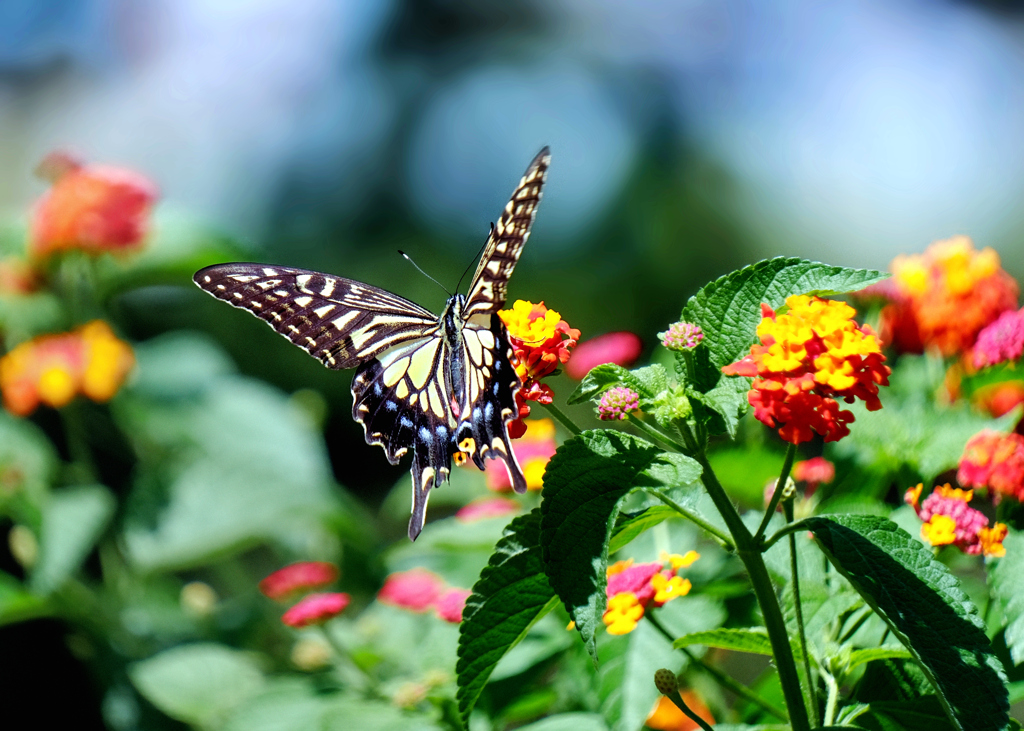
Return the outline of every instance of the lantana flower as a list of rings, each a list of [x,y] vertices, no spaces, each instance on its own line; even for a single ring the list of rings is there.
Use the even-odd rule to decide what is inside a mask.
[[[284,624],[296,628],[317,624],[321,624],[343,612],[350,602],[350,596],[346,593],[319,593],[308,595],[298,602],[283,614],[281,619]]]
[[[880,324],[881,338],[901,352],[922,352],[926,349],[936,349],[945,356],[951,356],[965,351],[973,345],[979,332],[1004,312],[1017,307],[1018,286],[1002,268],[998,254],[990,247],[977,252],[969,237],[957,236],[931,244],[923,254],[897,256],[892,263],[893,277],[890,284],[886,283],[890,302],[882,311]]]
[[[792,476],[796,481],[804,482],[806,486],[804,491],[804,495],[812,495],[817,489],[820,484],[831,483],[835,477],[835,467],[831,462],[820,456],[797,462],[793,465]]]
[[[601,420],[625,420],[629,414],[639,409],[639,394],[628,387],[614,387],[602,394],[598,407],[598,415]]]
[[[667,331],[657,334],[664,348],[674,351],[692,350],[700,344],[704,337],[702,329],[699,325],[682,321],[671,324]]]
[[[673,554],[662,554],[661,561],[634,565],[632,559],[616,562],[607,568],[607,608],[602,618],[608,632],[616,635],[630,633],[636,626],[648,607],[659,607],[677,597],[686,595],[691,589],[691,582],[676,575],[679,570],[687,567],[700,557],[694,550],[683,555]]]
[[[457,624],[462,621],[464,608],[467,600],[472,593],[471,589],[451,588],[443,593],[436,602],[435,607],[435,612],[440,619],[452,624]]]
[[[322,588],[335,582],[339,577],[340,573],[338,567],[333,563],[321,561],[306,561],[291,564],[270,574],[259,583],[259,591],[269,598],[278,600],[300,592]]]
[[[141,246],[149,229],[151,208],[158,195],[155,185],[143,176],[128,170],[113,167],[84,165],[60,152],[45,159],[40,168],[52,182],[52,187],[36,204],[30,229],[29,255],[40,259],[60,251],[79,250],[94,254],[135,250]]]
[[[566,375],[576,380],[581,380],[596,366],[610,363],[625,367],[631,366],[641,355],[643,345],[639,336],[626,330],[602,335],[577,344],[565,366]]]
[[[503,497],[486,497],[472,501],[458,510],[455,515],[456,520],[466,523],[474,522],[490,518],[511,515],[519,512],[521,506],[514,500]]]
[[[987,488],[991,491],[996,502],[1005,496],[1024,503],[1024,436],[1016,433],[1005,434],[985,429],[968,440],[961,458],[956,480],[962,485],[971,488]]]
[[[527,401],[535,401],[546,404],[553,403],[553,389],[539,381],[569,360],[571,348],[575,346],[580,336],[580,331],[569,327],[558,312],[547,308],[543,303],[536,304],[518,299],[509,310],[501,310],[497,313],[506,326],[514,355],[514,365],[523,385],[517,396],[520,418],[509,425],[509,435],[517,439],[526,431],[522,419],[531,413]]]
[[[547,464],[557,449],[555,438],[555,425],[551,419],[528,419],[523,421],[524,433],[513,445],[513,450],[523,470],[528,490],[540,490],[543,486],[543,478]],[[510,492],[512,488],[507,469],[497,460],[488,460],[485,465],[485,478],[488,489],[498,492]]]
[[[1009,361],[1018,361],[1024,353],[1024,307],[1019,310],[1009,310],[1004,312],[996,319],[980,331],[972,350],[972,361],[975,368],[981,368]]]
[[[919,502],[923,484],[907,490],[905,501],[913,507],[922,521],[921,538],[933,546],[954,545],[966,554],[976,555],[982,553],[986,556],[997,557],[1006,555],[1002,542],[1008,531],[1007,526],[997,522],[990,529],[988,518],[981,512],[968,506],[973,497],[973,491],[953,488],[948,484],[936,488],[924,501]]]
[[[797,294],[787,299],[788,312],[779,315],[766,305],[762,305],[763,318],[756,331],[761,343],[753,345],[750,354],[738,362],[723,368],[724,374],[754,377],[748,398],[758,420],[770,427],[778,425],[780,438],[795,444],[810,441],[815,431],[827,441],[837,441],[849,433],[848,424],[854,420],[852,412],[839,410],[838,398],[850,403],[860,398],[872,412],[881,408],[878,391],[880,385],[887,385],[890,372],[877,339],[868,325],[858,326],[853,319],[855,310],[845,303]]]
[[[471,594],[471,590],[447,586],[441,577],[423,568],[415,568],[407,571],[394,573],[388,576],[382,589],[378,592],[377,599],[382,603],[419,613],[424,613],[432,609],[443,620],[452,623],[461,623],[463,609],[466,601]]]
[[[5,407],[12,413],[21,416],[30,415],[41,403],[56,408],[64,407],[79,393],[96,402],[107,402],[118,390],[134,365],[134,355],[130,346],[116,337],[106,322],[96,320],[69,333],[42,336],[20,344],[0,359],[0,383]]]

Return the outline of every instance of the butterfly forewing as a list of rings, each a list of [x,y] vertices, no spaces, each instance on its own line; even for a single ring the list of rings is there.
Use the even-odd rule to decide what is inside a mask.
[[[356,281],[308,270],[249,263],[233,263],[206,267],[195,274],[194,280],[199,287],[234,306],[247,310],[269,323],[274,329],[333,369],[352,368],[390,348],[412,339],[436,334],[440,328],[437,317],[422,307],[382,289]]]
[[[507,294],[507,285],[530,231],[542,193],[550,160],[550,150],[545,146],[531,163],[498,220],[493,226],[468,291],[465,314],[467,318],[477,315],[495,313],[504,305]]]

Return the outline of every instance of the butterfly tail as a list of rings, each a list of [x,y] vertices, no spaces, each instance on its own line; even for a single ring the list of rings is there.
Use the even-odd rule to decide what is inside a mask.
[[[417,439],[414,445],[414,453],[411,471],[412,483],[412,512],[409,523],[408,530],[409,539],[415,541],[425,524],[427,506],[431,489],[449,480],[451,465],[451,438],[449,433],[449,437],[428,441],[421,438]]]

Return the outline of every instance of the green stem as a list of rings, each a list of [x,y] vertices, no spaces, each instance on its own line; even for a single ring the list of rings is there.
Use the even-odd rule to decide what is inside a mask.
[[[761,553],[763,549],[750,533],[711,467],[704,452],[702,451],[693,455],[703,469],[702,479],[711,499],[715,504],[733,537],[737,552],[746,569],[760,607],[772,647],[781,686],[789,713],[793,731],[810,731],[802,690],[788,634],[777,597]]]
[[[765,532],[771,519],[775,513],[785,491],[786,484],[789,477],[795,456],[796,450],[796,445],[790,443],[787,449],[783,466],[770,502],[760,525],[754,537],[755,544],[759,544],[763,538]]]
[[[575,436],[581,435],[582,431],[578,426],[553,403],[541,403],[542,406],[560,423],[571,433]]]
[[[798,560],[795,538],[795,534],[790,533],[789,538],[789,545],[791,564],[791,577],[796,621],[803,662],[806,684],[806,698],[808,711],[813,725],[817,726],[817,703],[814,690],[814,684],[807,645],[800,594]],[[784,511],[787,523],[791,523],[793,519],[793,500],[787,500],[784,504]]]
[[[698,514],[684,507],[659,491],[647,488],[646,492],[667,505],[673,509],[683,517],[695,524],[713,537],[726,550],[733,551],[735,547],[730,537],[723,531],[707,521]]]
[[[63,422],[68,451],[71,460],[72,480],[82,484],[94,483],[99,481],[97,468],[87,436],[87,430],[83,421],[83,403],[71,403],[59,410]]]
[[[687,448],[675,441],[672,437],[658,429],[655,428],[631,412],[628,416],[631,423],[641,431],[656,440],[660,441],[670,447],[674,451],[685,453],[690,452]]]
[[[839,689],[835,678],[829,673],[823,670],[822,674],[828,687],[828,695],[823,722],[824,726],[831,726],[834,721]]]
[[[712,727],[703,719],[688,707],[677,690],[666,695],[686,716],[706,731],[713,731]]]

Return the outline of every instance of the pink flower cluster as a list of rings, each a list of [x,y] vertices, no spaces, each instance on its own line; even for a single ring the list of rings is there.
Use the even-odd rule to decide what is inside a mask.
[[[1004,311],[997,319],[981,330],[973,347],[972,357],[974,368],[980,368],[1005,362],[1018,360],[1024,352],[1024,307],[1019,310]]]
[[[922,522],[921,537],[932,546],[954,545],[965,553],[975,555],[982,553],[986,556],[998,557],[1006,554],[1002,542],[1008,531],[1006,524],[996,523],[989,529],[989,519],[981,512],[968,506],[973,497],[973,491],[956,489],[948,485],[936,488],[923,502],[919,502],[924,485],[920,484],[906,492],[905,501],[914,508]]]
[[[443,579],[432,572],[422,568],[415,568],[407,571],[393,573],[386,578],[384,585],[378,593],[377,600],[382,603],[418,613],[424,613],[431,609],[444,621],[455,624],[461,622],[466,601],[472,593],[469,589],[447,587]]]
[[[615,387],[605,392],[602,396],[598,406],[598,415],[601,420],[625,420],[630,412],[639,410],[639,394],[631,389],[624,387]]]
[[[340,573],[336,565],[328,562],[298,562],[285,567],[271,574],[260,582],[259,589],[267,597],[276,600],[284,600],[309,590],[324,587],[336,581]],[[299,628],[314,624],[321,624],[341,613],[349,605],[350,597],[347,593],[333,592],[307,594],[282,615],[282,622],[288,626]]]
[[[609,633],[619,635],[631,632],[643,616],[648,607],[659,607],[677,597],[686,595],[691,590],[691,582],[678,576],[677,571],[690,565],[700,557],[695,551],[689,551],[685,555],[663,554],[662,561],[634,565],[632,559],[617,562],[607,568],[607,590],[608,604],[602,619]]]

